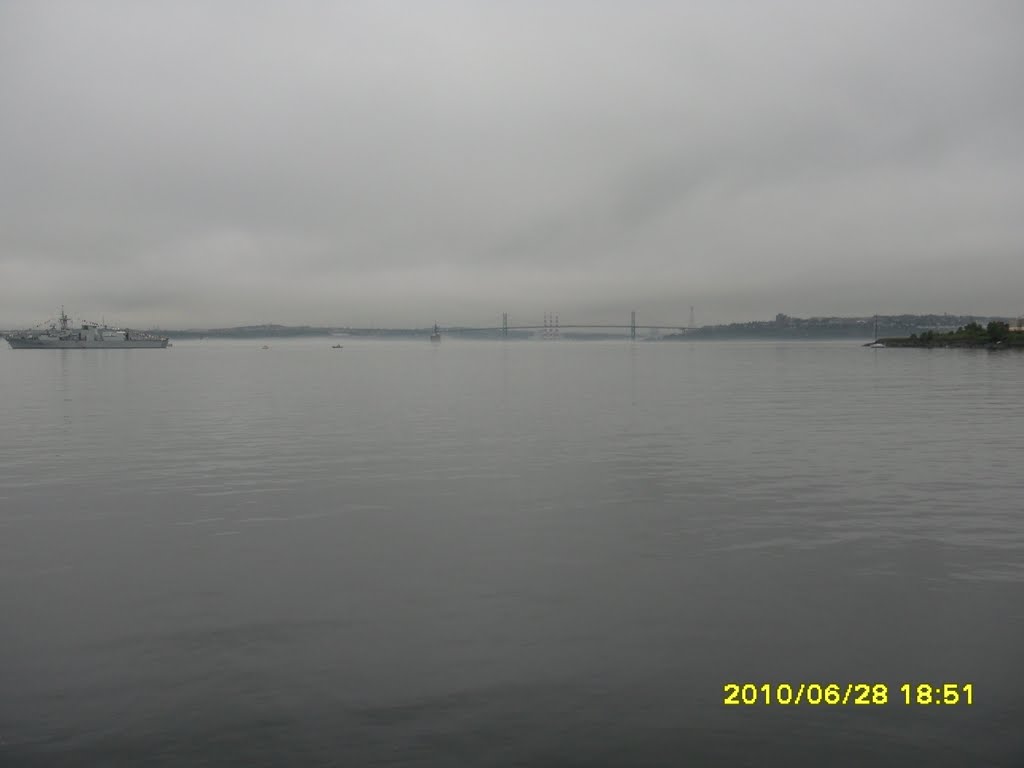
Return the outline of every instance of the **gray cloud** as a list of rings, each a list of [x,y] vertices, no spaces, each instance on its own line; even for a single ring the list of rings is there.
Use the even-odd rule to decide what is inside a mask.
[[[61,302],[80,312],[168,326],[249,322],[419,324],[495,319],[504,311],[526,319],[557,309],[563,318],[620,319],[632,309],[659,321],[683,321],[692,303],[705,322],[794,314],[942,311],[1010,314],[1022,311],[1024,163],[1024,14],[1017,3],[613,2],[512,3],[7,3],[0,12],[0,326],[38,320]]]

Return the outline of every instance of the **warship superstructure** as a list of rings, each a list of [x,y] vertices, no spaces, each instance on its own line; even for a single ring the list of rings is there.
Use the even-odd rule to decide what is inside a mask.
[[[143,332],[92,323],[82,323],[79,328],[73,328],[62,306],[60,318],[42,330],[19,331],[6,335],[7,340],[11,347],[17,349],[89,349],[166,348],[170,339]]]

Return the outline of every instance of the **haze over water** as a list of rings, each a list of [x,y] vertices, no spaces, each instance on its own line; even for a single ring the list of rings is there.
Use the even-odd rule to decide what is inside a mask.
[[[1019,764],[1024,758],[1024,521],[1021,516],[1024,413],[1020,401],[1024,356],[980,351],[863,349],[855,343],[713,343],[377,341],[316,339],[277,341],[181,341],[168,350],[0,351],[0,765],[186,765],[604,765],[971,766]],[[723,685],[727,683],[887,683],[887,706],[723,706]],[[972,706],[905,706],[898,686],[910,682],[973,684]]]

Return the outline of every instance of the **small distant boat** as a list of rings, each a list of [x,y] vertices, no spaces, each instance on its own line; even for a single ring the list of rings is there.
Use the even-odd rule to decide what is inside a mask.
[[[263,345],[262,348],[264,350],[270,349],[268,345]]]
[[[332,349],[339,349],[343,348],[342,345],[338,344],[331,346]]]
[[[440,343],[441,339],[441,335],[440,333],[439,326],[435,323],[434,329],[432,334],[430,338],[431,342],[436,343]]]

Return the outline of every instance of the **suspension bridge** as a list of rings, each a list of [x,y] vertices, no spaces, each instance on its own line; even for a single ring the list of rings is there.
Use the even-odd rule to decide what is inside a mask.
[[[446,326],[438,325],[424,331],[434,336],[477,333],[500,334],[507,338],[510,332],[539,332],[542,338],[549,339],[558,338],[563,330],[629,330],[629,338],[636,340],[637,331],[670,331],[682,334],[695,330],[692,307],[689,323],[672,323],[638,324],[635,311],[631,312],[629,323],[561,323],[557,313],[548,313],[544,315],[543,323],[510,324],[508,313],[503,313],[501,326]],[[353,332],[388,332],[389,329],[363,329],[351,328],[346,330]]]

